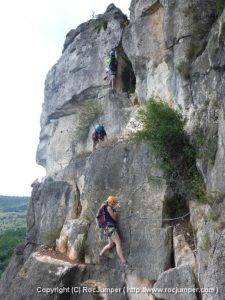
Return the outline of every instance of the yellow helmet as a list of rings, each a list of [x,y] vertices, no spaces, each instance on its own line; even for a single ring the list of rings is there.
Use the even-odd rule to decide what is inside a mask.
[[[108,197],[107,201],[109,205],[113,206],[117,204],[118,202],[118,198],[116,196],[112,196],[112,195]]]

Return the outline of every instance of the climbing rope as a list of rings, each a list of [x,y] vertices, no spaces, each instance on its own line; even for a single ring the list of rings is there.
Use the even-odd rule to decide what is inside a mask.
[[[188,216],[189,214],[190,216],[190,212],[186,213],[185,215],[178,217],[174,218],[170,218],[156,219],[148,217],[142,217],[137,214],[133,214],[123,218],[119,219],[119,221],[124,220],[135,217],[137,217],[142,220],[158,221],[172,221],[182,219]]]
[[[173,221],[181,219],[183,219],[191,214],[190,213],[190,212],[187,213],[181,216],[174,218],[166,218],[158,219],[154,218],[156,219],[149,217],[142,217],[138,215],[140,214],[134,213],[136,214],[132,214],[123,218],[118,219],[119,222],[122,221],[126,220],[131,218],[138,217],[139,220],[143,220],[156,221]],[[92,213],[96,220],[96,217],[92,210],[89,208],[88,208],[91,213]]]

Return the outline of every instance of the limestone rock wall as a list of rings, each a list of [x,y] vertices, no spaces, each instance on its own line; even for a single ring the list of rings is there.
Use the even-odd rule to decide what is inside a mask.
[[[136,91],[139,98],[144,101],[153,95],[157,95],[167,99],[171,99],[171,93],[169,87],[169,70],[165,60],[166,51],[165,44],[164,20],[165,16],[165,9],[159,1],[140,1],[138,2],[132,1],[130,9],[131,11],[131,18],[129,26],[125,29],[123,37],[123,46],[131,61],[135,72],[137,84],[136,87]]]
[[[14,255],[0,282],[0,299],[44,299],[49,297],[45,294],[36,294],[35,287],[39,285],[46,287],[117,287],[124,288],[139,287],[170,288],[187,286],[192,289],[199,288],[218,287],[218,293],[199,293],[172,295],[168,293],[149,293],[141,295],[142,299],[224,299],[225,258],[224,247],[224,138],[224,38],[225,11],[218,11],[218,1],[132,0],[130,8],[130,20],[113,4],[108,7],[106,12],[72,30],[67,34],[62,55],[47,75],[45,85],[45,97],[41,119],[40,141],[37,152],[37,162],[46,168],[46,178],[41,182],[34,182],[32,196],[27,215],[28,232],[25,243],[16,248]],[[196,165],[202,173],[208,190],[217,194],[216,201],[211,205],[201,205],[190,199],[190,215],[181,233],[174,224],[163,221],[165,203],[172,192],[161,172],[155,165],[154,157],[146,144],[135,144],[130,134],[140,127],[137,117],[138,106],[152,96],[161,97],[172,106],[181,108],[187,122],[186,128],[191,140],[199,141],[200,154]],[[119,223],[123,246],[130,268],[125,271],[120,267],[115,251],[108,255],[102,263],[98,261],[99,248],[104,244],[99,235],[94,216],[100,206],[110,193],[120,198]],[[106,76],[106,55],[113,46],[117,48],[120,67],[116,84],[116,93],[111,93],[109,80]],[[104,123],[108,136],[108,141],[99,146],[96,152],[92,153],[91,133],[96,122]],[[99,294],[104,299],[139,299],[139,295],[121,292],[117,294]],[[57,299],[96,299],[93,293],[82,295],[61,295],[56,293],[53,297]],[[123,74],[129,71],[129,76],[136,79],[135,94],[127,89],[127,78]],[[43,245],[56,248],[58,257],[43,249]]]

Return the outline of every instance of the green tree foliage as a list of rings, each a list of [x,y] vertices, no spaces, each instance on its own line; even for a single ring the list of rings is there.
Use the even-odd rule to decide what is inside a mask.
[[[22,197],[6,196],[2,196],[1,194],[0,199],[0,234],[9,229],[22,228],[26,227],[26,214],[27,208],[29,201],[30,197]]]
[[[24,240],[26,232],[26,216],[27,206],[29,201],[29,197],[23,197],[5,196],[1,195],[0,198],[0,276],[6,267],[10,259],[15,247]]]
[[[20,228],[16,229],[9,229],[5,231],[4,232],[4,233],[0,235],[0,277],[1,275],[8,264],[11,257],[13,253],[15,247],[24,240],[26,232],[26,228]]]

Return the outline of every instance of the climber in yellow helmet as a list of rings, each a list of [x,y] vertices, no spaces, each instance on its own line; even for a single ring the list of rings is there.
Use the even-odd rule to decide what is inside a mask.
[[[116,246],[116,251],[121,261],[122,266],[126,266],[128,264],[127,263],[122,250],[121,240],[117,231],[117,224],[116,220],[117,218],[117,214],[115,208],[116,205],[118,205],[118,198],[114,196],[109,196],[106,202],[104,203],[103,204],[99,210],[97,217],[99,227],[103,229],[104,234],[108,239],[108,243],[100,252],[99,256],[102,257],[106,251],[110,250],[111,249],[115,246]]]

